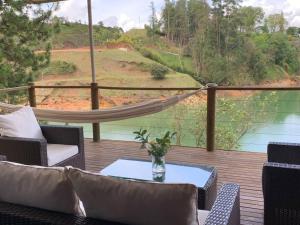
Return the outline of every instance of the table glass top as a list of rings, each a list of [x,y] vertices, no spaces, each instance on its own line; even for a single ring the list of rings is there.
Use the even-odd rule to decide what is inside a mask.
[[[204,187],[212,174],[214,169],[213,167],[205,166],[194,166],[171,164],[166,164],[166,171],[163,183],[186,183],[193,184],[199,188]],[[107,176],[111,176],[115,177],[138,180],[149,181],[158,180],[153,179],[152,170],[152,163],[147,161],[143,161],[126,159],[119,159],[101,171],[100,174]]]

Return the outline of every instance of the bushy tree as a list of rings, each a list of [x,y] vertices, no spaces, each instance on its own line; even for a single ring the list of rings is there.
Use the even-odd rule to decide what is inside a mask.
[[[269,42],[269,46],[268,51],[270,58],[274,64],[284,67],[287,65],[291,68],[291,72],[297,72],[299,69],[299,63],[297,51],[289,42],[285,34],[279,33],[275,33],[270,36]]]
[[[104,43],[109,41],[116,40],[120,38],[124,32],[122,29],[123,28],[115,27],[108,27],[104,26],[103,22],[99,22],[98,25],[95,26],[94,32],[95,40],[100,43]]]
[[[286,31],[287,34],[293,36],[298,37],[300,33],[300,28],[298,27],[288,27],[288,29]]]
[[[51,47],[50,42],[50,38],[54,32],[58,31],[58,25],[51,20],[51,10],[44,10],[39,7],[34,7],[25,3],[28,1],[18,0],[0,0],[0,85],[3,87],[10,87],[22,85],[32,80],[35,74],[42,68],[49,64]],[[38,46],[45,46],[41,49],[37,49]]]
[[[257,7],[247,6],[246,7],[242,7],[239,9],[238,10],[238,18],[240,23],[239,27],[241,32],[252,33],[250,32],[255,32],[257,26],[263,22],[264,16],[264,12],[262,8],[261,7]]]
[[[153,64],[151,67],[151,74],[153,78],[153,79],[160,80],[165,79],[166,74],[170,71],[169,70],[167,67],[157,64]]]
[[[272,14],[267,17],[265,21],[266,26],[268,27],[268,31],[272,33],[275,32],[279,32],[283,33],[284,32],[287,25],[288,24],[287,21],[284,16],[283,13],[279,13],[281,14]]]

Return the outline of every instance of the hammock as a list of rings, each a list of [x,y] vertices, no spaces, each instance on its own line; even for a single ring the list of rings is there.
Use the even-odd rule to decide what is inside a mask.
[[[54,110],[33,108],[35,114],[38,119],[41,120],[57,122],[78,123],[93,123],[115,121],[148,115],[156,113],[164,110],[193,95],[202,90],[203,89],[199,89],[190,93],[174,96],[164,99],[158,99],[135,104],[128,106],[124,106],[114,107],[109,109],[105,109],[85,111],[70,111]],[[13,112],[23,107],[4,103],[0,103],[0,108],[6,112]]]

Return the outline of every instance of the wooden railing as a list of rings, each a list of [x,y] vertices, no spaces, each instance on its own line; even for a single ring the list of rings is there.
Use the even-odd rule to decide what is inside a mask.
[[[27,86],[12,88],[0,89],[0,93],[6,93],[23,90],[28,90],[28,94],[29,102],[31,107],[36,107],[36,89],[91,89],[91,109],[99,109],[99,92],[101,89],[106,90],[137,90],[176,91],[199,90],[200,87],[184,87],[176,88],[172,87],[168,88],[158,87],[157,88],[151,87],[122,87],[104,86],[100,86],[96,83],[91,83],[91,85],[72,86],[70,85],[61,86],[51,85],[47,86],[41,85],[35,85],[32,83]],[[207,114],[206,141],[206,145],[207,151],[213,151],[215,148],[215,127],[216,105],[216,97],[218,91],[300,91],[300,86],[288,87],[281,87],[243,86],[219,86],[212,84],[208,84],[206,88],[207,94]],[[100,140],[100,127],[99,123],[93,123],[93,140],[97,142]]]
[[[55,85],[35,85],[31,83],[28,87],[29,98],[29,102],[31,107],[36,107],[36,99],[35,90],[38,89],[90,89],[91,91],[91,109],[99,109],[100,104],[99,103],[99,93],[101,89],[104,90],[144,90],[148,91],[152,90],[161,91],[182,91],[193,90],[197,90],[201,87],[178,87],[180,88],[168,87],[165,88],[161,87],[127,87],[105,86],[100,86],[99,87],[97,83],[91,83],[91,85],[82,85],[78,86],[66,85],[59,86]],[[93,140],[96,142],[100,141],[100,127],[99,123],[93,123]]]

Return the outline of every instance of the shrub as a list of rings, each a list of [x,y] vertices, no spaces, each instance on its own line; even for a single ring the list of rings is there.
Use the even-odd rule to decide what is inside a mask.
[[[66,74],[68,74],[76,72],[77,68],[75,64],[63,61],[52,61],[49,66],[43,70],[43,74],[46,75]]]
[[[148,58],[157,62],[163,64],[163,62],[159,55],[149,49],[145,48],[140,48],[139,51],[144,57]]]
[[[151,68],[151,74],[153,78],[153,79],[160,80],[165,79],[166,74],[170,71],[169,70],[167,67],[157,64],[153,64]]]

